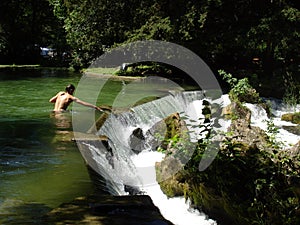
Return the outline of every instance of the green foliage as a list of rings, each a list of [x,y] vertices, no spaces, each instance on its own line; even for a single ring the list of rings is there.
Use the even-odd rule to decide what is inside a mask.
[[[4,0],[0,2],[0,59],[1,64],[7,63],[10,64],[16,63],[17,64],[21,63],[26,64],[38,64],[39,62],[40,46],[47,47],[54,47],[59,51],[61,46],[56,44],[59,42],[65,45],[62,24],[57,20],[52,11],[53,9],[49,4],[48,0],[38,0],[40,1],[32,0],[23,1],[17,0]]]
[[[275,125],[273,120],[271,117],[271,119],[266,121],[267,125],[267,129],[266,132],[269,138],[270,144],[270,145],[276,149],[280,149],[284,147],[284,143],[281,141],[276,140],[278,139],[277,137],[279,133],[279,128],[276,126]]]
[[[228,73],[223,70],[218,70],[219,75],[230,85],[230,88],[235,88],[233,87],[237,84],[238,80],[238,79],[233,77],[231,73]]]
[[[259,95],[256,91],[250,84],[248,78],[239,79],[239,80],[233,77],[231,73],[227,73],[223,70],[219,70],[218,72],[229,85],[230,85],[231,89],[229,93],[229,95],[232,101],[246,102],[253,103],[259,103],[260,101]]]
[[[295,194],[292,187],[288,183],[288,177],[295,177],[295,167],[290,167],[293,163],[289,155],[282,156],[279,152],[273,151],[260,150],[254,146],[249,146],[243,143],[236,141],[230,134],[226,134],[222,147],[212,164],[204,171],[199,173],[197,167],[210,141],[202,141],[199,145],[192,158],[185,168],[186,180],[190,187],[186,195],[196,204],[212,214],[220,210],[226,213],[234,224],[253,224],[268,225],[266,224],[290,225],[300,223],[296,213],[299,199]],[[296,177],[300,177],[298,173]]]
[[[270,70],[274,69],[274,62],[287,61],[292,58],[296,57],[297,53],[294,51],[298,48],[296,44],[300,39],[299,30],[295,27],[299,26],[300,20],[300,12],[296,5],[291,2],[293,1],[269,1],[271,2],[266,2],[256,5],[260,7],[257,15],[259,15],[258,22],[251,27],[247,34],[248,38],[248,45],[252,52],[257,55],[261,55],[262,61],[262,67],[268,72],[273,72]]]
[[[120,70],[116,72],[117,75],[124,76],[135,76],[139,77],[148,76],[167,76],[172,72],[170,68],[169,68],[163,64],[158,63],[154,62],[141,62],[143,63],[139,63],[128,65],[128,67],[124,70]]]
[[[173,28],[169,17],[161,18],[163,17],[156,16],[152,16],[146,23],[136,30],[132,31],[129,31],[127,34],[128,38],[127,42],[130,42],[140,40],[172,40],[172,38],[174,34],[174,28]]]
[[[298,21],[298,11],[289,1],[259,4],[251,2],[224,1],[220,0],[194,1],[187,1],[177,0],[171,4],[167,1],[156,1],[132,0],[125,3],[121,1],[108,2],[103,0],[87,1],[66,1],[50,0],[55,6],[55,12],[58,17],[64,19],[69,42],[76,50],[80,47],[82,51],[90,52],[94,49],[101,50],[101,45],[112,46],[119,43],[145,39],[155,39],[171,41],[189,46],[207,60],[213,62],[217,59],[219,63],[223,61],[227,63],[234,58],[233,52],[237,54],[239,58],[244,59],[254,56],[261,58],[269,52],[269,48],[265,47],[272,44],[262,40],[262,36],[270,36],[269,31],[276,31],[270,28],[274,24],[286,23],[284,27],[278,25],[275,38],[272,43],[282,44],[280,48],[276,47],[278,54],[287,56],[290,51],[295,51],[287,44],[296,38],[298,32],[294,28]],[[296,31],[292,36],[290,32],[282,32],[282,30]],[[88,59],[94,57],[94,53],[88,53]],[[273,10],[277,13],[275,17],[272,13]],[[93,48],[85,46],[90,44]]]
[[[295,111],[297,104],[300,104],[300,85],[293,77],[290,72],[286,72],[286,75],[284,80],[285,92],[283,98],[283,102],[289,107],[294,109]]]
[[[1,54],[17,57],[11,53],[19,49],[26,49],[28,44],[40,44],[51,45],[56,48],[70,47],[74,57],[73,65],[77,67],[86,66],[94,59],[103,53],[106,49],[120,44],[137,40],[156,39],[174,42],[187,47],[199,55],[214,68],[224,68],[254,70],[258,74],[271,75],[276,71],[297,66],[299,47],[299,33],[300,13],[296,1],[289,0],[279,1],[260,1],[210,0],[192,1],[175,0],[171,2],[166,0],[157,0],[151,1],[141,0],[117,1],[93,0],[45,0],[37,1],[33,0],[23,1],[15,0],[11,1],[3,0],[0,4],[0,48]],[[252,57],[259,58],[259,63],[254,66],[252,62]]]

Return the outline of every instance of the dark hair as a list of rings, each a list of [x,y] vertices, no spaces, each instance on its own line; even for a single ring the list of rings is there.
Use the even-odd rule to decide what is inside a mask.
[[[69,93],[75,90],[75,86],[72,84],[68,84],[70,85],[66,86],[65,90],[67,90],[65,91]]]

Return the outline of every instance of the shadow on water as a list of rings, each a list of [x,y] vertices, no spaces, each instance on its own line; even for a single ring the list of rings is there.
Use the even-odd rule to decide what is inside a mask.
[[[173,225],[162,217],[158,208],[154,206],[150,197],[144,195],[134,196],[130,196],[90,195],[91,196],[77,198],[71,202],[62,204],[60,207],[53,210],[45,215],[45,221],[51,222],[55,224],[78,224],[121,225]]]
[[[33,224],[46,225],[51,224],[45,220],[43,216],[44,215],[51,210],[51,208],[43,204],[37,203],[26,203],[16,200],[6,200],[5,202],[1,204],[0,209],[0,224]]]

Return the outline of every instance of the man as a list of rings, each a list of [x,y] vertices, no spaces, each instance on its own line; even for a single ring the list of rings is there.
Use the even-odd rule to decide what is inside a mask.
[[[62,92],[57,93],[57,95],[53,97],[48,101],[55,104],[53,112],[62,112],[66,110],[67,110],[67,108],[73,101],[87,107],[93,108],[102,112],[104,111],[101,108],[89,103],[83,101],[73,96],[73,94],[75,90],[75,86],[71,84],[70,84],[66,87],[65,92],[61,91]]]

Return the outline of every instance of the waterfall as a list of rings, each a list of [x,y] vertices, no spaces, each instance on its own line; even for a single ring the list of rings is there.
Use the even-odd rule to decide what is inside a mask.
[[[267,126],[266,121],[269,120],[266,110],[260,105],[259,105],[248,103],[243,104],[251,111],[251,124],[255,126],[257,126],[264,130],[267,130]]]
[[[204,100],[208,100],[211,105],[216,104],[220,107],[228,105],[230,101],[227,94],[218,99],[213,100],[205,98],[205,94],[201,91],[173,93],[161,98],[133,108],[129,111],[118,114],[111,114],[101,128],[97,131],[97,135],[103,135],[108,137],[109,152],[100,142],[96,142],[80,141],[80,152],[91,167],[106,180],[106,187],[110,193],[114,195],[141,194],[148,194],[151,198],[153,202],[160,210],[163,216],[175,224],[211,225],[216,223],[197,210],[191,211],[183,198],[168,198],[164,195],[156,181],[155,164],[163,159],[164,154],[156,151],[155,137],[152,130],[155,125],[171,114],[177,112],[186,123],[188,128],[191,132],[190,137],[191,143],[199,138],[199,122],[195,121],[203,118],[202,111],[204,104]],[[286,147],[299,141],[299,136],[291,133],[283,129],[284,125],[295,126],[289,122],[281,121],[280,117],[284,112],[289,111],[281,104],[274,101],[272,105],[273,120],[274,124],[279,127],[278,139],[288,140]],[[251,126],[258,126],[267,132],[270,120],[264,108],[256,104],[245,103],[245,106],[251,110]],[[132,134],[138,130],[142,137],[135,136],[136,140],[142,143],[139,149],[135,149],[129,144],[132,139]],[[224,131],[229,125],[229,121],[224,121],[220,117],[218,121]]]
[[[143,144],[142,151],[145,152],[154,150],[153,141],[156,137],[153,136],[151,129],[153,126],[167,117],[171,114],[178,112],[186,118],[197,116],[201,110],[201,106],[197,109],[193,103],[195,101],[199,101],[199,99],[204,99],[204,94],[200,91],[196,91],[192,92],[182,92],[172,95],[171,94],[156,100],[135,107],[131,110],[120,114],[111,114],[104,124],[97,133],[97,135],[103,135],[108,137],[109,145],[112,149],[113,162],[110,167],[112,171],[108,171],[106,165],[99,159],[95,156],[95,160],[99,160],[98,164],[105,165],[106,168],[101,168],[100,173],[109,172],[109,174],[100,174],[105,177],[129,186],[139,188],[145,185],[141,177],[138,176],[140,167],[138,167],[133,163],[132,159],[135,155],[130,144],[130,137],[135,129],[141,129],[144,139],[139,140],[140,137],[134,137]],[[149,169],[155,165],[153,164],[145,170]],[[113,175],[118,177],[111,177]],[[162,130],[165,131],[166,127]]]
[[[202,116],[201,112],[203,107],[202,102],[205,98],[204,92],[200,91],[191,91],[189,92],[183,92],[173,93],[161,98],[135,107],[128,111],[118,114],[111,114],[96,134],[108,137],[108,143],[111,150],[107,151],[98,143],[90,143],[87,141],[80,141],[80,150],[83,156],[89,165],[107,181],[106,187],[111,194],[116,195],[136,194],[148,194],[161,211],[163,216],[175,224],[187,224],[188,221],[195,225],[217,224],[213,221],[207,219],[205,215],[197,211],[190,213],[188,205],[183,198],[176,198],[168,199],[162,192],[156,180],[155,163],[161,161],[165,155],[155,150],[158,141],[153,132],[153,126],[162,121],[171,114],[178,112],[186,123],[190,123],[197,120]],[[132,139],[132,134],[137,128],[143,137],[133,137],[143,144],[141,148],[134,152],[130,143],[130,139]],[[196,129],[192,123],[190,129]],[[163,127],[162,132],[166,132],[166,127]],[[191,140],[196,138],[191,136]],[[176,215],[173,214],[176,209]],[[179,222],[184,218],[184,221]],[[198,130],[193,131],[198,132]]]

